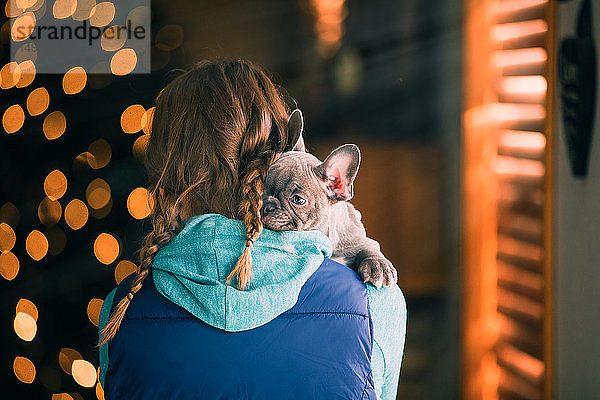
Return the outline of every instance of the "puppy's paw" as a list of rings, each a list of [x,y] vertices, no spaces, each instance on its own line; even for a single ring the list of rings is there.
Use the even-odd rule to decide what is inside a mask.
[[[368,256],[360,261],[357,271],[363,282],[370,282],[379,289],[382,286],[390,287],[397,282],[397,271],[391,262],[383,256]]]

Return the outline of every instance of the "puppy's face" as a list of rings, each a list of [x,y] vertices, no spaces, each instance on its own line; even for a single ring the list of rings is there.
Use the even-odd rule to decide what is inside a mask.
[[[344,145],[335,150],[322,162],[312,155],[301,151],[293,151],[285,153],[270,167],[266,181],[261,213],[263,224],[266,228],[277,231],[289,230],[302,231],[316,229],[328,234],[329,219],[333,205],[338,202],[349,200],[353,195],[352,184],[357,173],[360,160],[360,155],[357,145]]]

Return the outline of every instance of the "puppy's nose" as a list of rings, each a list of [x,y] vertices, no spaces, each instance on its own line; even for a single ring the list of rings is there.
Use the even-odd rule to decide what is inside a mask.
[[[273,212],[279,208],[280,204],[277,198],[276,198],[272,196],[268,196],[266,200],[263,203],[263,212],[264,214],[268,214]]]

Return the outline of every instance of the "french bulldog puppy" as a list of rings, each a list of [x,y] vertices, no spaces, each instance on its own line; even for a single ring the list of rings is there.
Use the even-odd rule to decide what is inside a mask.
[[[266,228],[277,231],[294,230],[294,231],[319,230],[329,237],[333,246],[333,259],[354,269],[364,282],[370,282],[377,287],[390,286],[398,281],[396,270],[390,261],[382,254],[378,242],[368,237],[361,221],[361,214],[348,202],[353,196],[353,183],[358,171],[360,162],[360,151],[356,145],[347,144],[337,148],[322,162],[312,155],[306,152],[302,136],[303,120],[300,110],[295,110],[291,115],[288,122],[288,134],[295,145],[291,150],[283,153],[269,169],[265,185],[261,215],[263,224]]]

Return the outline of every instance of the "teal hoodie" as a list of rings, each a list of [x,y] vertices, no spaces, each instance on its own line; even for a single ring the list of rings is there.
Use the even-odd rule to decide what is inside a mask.
[[[152,264],[152,276],[157,290],[163,295],[209,325],[230,332],[248,330],[265,324],[294,306],[303,285],[322,263],[325,257],[331,257],[332,247],[328,237],[319,231],[297,232],[293,231],[277,232],[265,229],[254,243],[251,254],[253,279],[249,288],[242,291],[224,283],[245,246],[245,228],[242,221],[232,220],[217,214],[205,214],[188,219],[180,233],[157,253]],[[373,322],[374,340],[372,363],[376,391],[380,399],[395,399],[404,342],[406,319],[406,306],[401,291],[397,286],[379,289],[367,283],[367,293]],[[100,330],[105,325],[110,311],[108,306],[102,308]],[[101,369],[108,366],[108,355],[106,349],[101,349]],[[106,304],[111,304],[114,291],[107,298]]]

